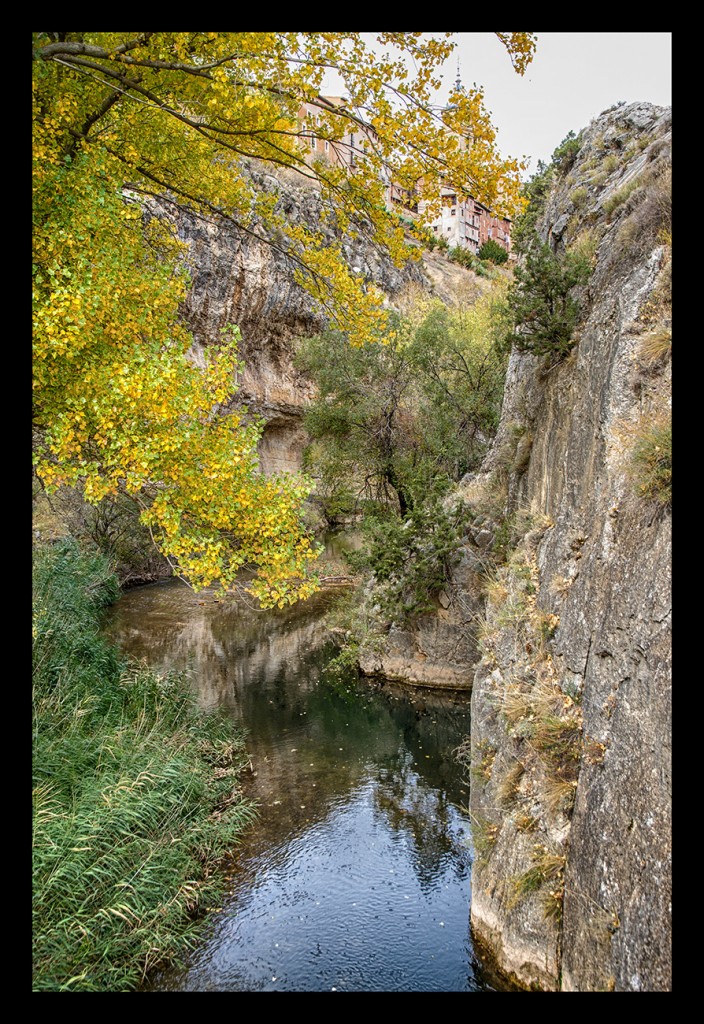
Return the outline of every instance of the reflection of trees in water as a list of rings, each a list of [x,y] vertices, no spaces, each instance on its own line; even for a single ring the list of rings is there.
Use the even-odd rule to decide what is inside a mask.
[[[336,684],[322,676],[324,667],[337,650],[329,641],[323,613],[336,595],[322,594],[289,609],[257,612],[235,598],[216,599],[209,591],[197,595],[178,582],[126,593],[116,607],[110,630],[128,653],[145,658],[158,670],[187,669],[204,707],[227,706],[247,732],[247,745],[256,775],[251,779],[252,795],[262,803],[258,830],[275,851],[282,835],[297,836],[313,828],[369,774],[380,779],[375,805],[396,832],[407,835],[421,884],[432,884],[433,874],[452,851],[451,800],[463,803],[461,772],[452,753],[462,738],[462,717],[468,707],[468,698],[359,681]]]
[[[451,867],[461,879],[468,875],[469,857],[457,857],[457,811],[444,790],[428,789],[408,759],[399,758],[397,763],[380,777],[374,796],[375,810],[384,817],[393,831],[406,837],[418,881],[423,891],[428,892],[435,888],[444,871]]]
[[[309,652],[321,646],[328,636],[321,616],[331,599],[329,594],[314,595],[310,600],[282,610],[260,611],[249,607],[240,599],[233,597],[216,598],[210,590],[197,594],[177,581],[163,585],[138,589],[123,595],[112,613],[107,630],[129,656],[147,660],[157,671],[184,670],[189,673],[203,707],[232,706],[235,695],[239,704],[249,681],[275,678],[283,672],[299,672],[299,664]],[[305,686],[305,678],[300,677],[297,684]]]

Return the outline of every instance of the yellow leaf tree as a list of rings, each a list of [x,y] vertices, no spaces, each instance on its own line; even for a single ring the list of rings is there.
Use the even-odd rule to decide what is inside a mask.
[[[440,182],[509,216],[518,208],[520,164],[500,157],[480,89],[457,93],[447,109],[433,103],[440,67],[454,50],[452,34],[381,33],[374,48],[358,33],[34,33],[33,40],[33,254],[35,467],[46,488],[81,482],[90,502],[123,488],[138,499],[157,546],[192,585],[233,587],[244,568],[254,571],[249,588],[264,605],[283,604],[309,595],[316,586],[310,567],[316,555],[302,525],[302,507],[310,485],[294,476],[266,478],[259,473],[256,448],[260,428],[223,408],[237,386],[237,329],[211,349],[204,369],[189,360],[190,336],[178,313],[188,283],[179,260],[180,243],[168,221],[149,216],[146,196],[181,205],[207,217],[224,218],[242,231],[286,252],[297,280],[312,294],[331,322],[357,343],[383,337],[387,320],[383,299],[344,263],[342,237],[362,233],[400,264],[414,254],[384,199],[388,182],[417,191],[436,210]],[[272,194],[256,188],[242,161],[295,169],[320,189],[326,224],[308,226],[288,221]],[[310,159],[310,127],[300,112],[313,102],[316,134],[342,152],[356,131],[366,141],[363,160],[334,162]],[[522,75],[536,45],[533,33],[495,33]],[[319,95],[328,70],[336,70],[344,84],[346,96],[333,104]]]

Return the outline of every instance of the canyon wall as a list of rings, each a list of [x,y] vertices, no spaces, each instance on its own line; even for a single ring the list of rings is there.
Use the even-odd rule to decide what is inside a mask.
[[[669,431],[671,330],[669,202],[671,125],[669,109],[634,103],[602,114],[582,135],[579,151],[569,172],[558,175],[538,227],[556,252],[587,245],[595,265],[583,297],[583,314],[571,352],[563,361],[514,351],[510,360],[501,427],[481,475],[463,484],[466,499],[480,502],[502,483],[516,544],[489,582],[472,698],[472,811],[476,850],[471,910],[473,932],[503,970],[526,987],[583,991],[668,991],[671,982],[671,516],[665,488],[646,475]]]

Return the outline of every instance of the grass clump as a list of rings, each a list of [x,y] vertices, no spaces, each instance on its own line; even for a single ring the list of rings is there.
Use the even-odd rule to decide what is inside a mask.
[[[659,329],[651,332],[644,336],[640,343],[638,353],[639,361],[647,366],[657,365],[671,355],[672,347],[672,333],[670,329]]]
[[[471,814],[472,825],[471,834],[475,857],[475,862],[478,867],[485,866],[497,842],[499,830],[499,825],[480,814]]]
[[[515,819],[515,826],[518,831],[524,833],[534,832],[539,827],[539,820],[534,816],[525,812],[524,812],[517,815]]]
[[[608,219],[610,220],[614,212],[628,200],[629,198],[642,184],[641,179],[635,178],[629,181],[618,190],[607,197],[603,204],[603,209]]]
[[[637,491],[640,496],[664,508],[670,508],[672,500],[672,436],[671,421],[667,419],[659,419],[641,431],[636,440],[631,456],[631,469]]]
[[[624,198],[628,199],[637,184],[638,188],[630,203],[626,218],[620,228],[616,241],[616,248],[633,256],[646,256],[658,245],[672,246],[672,173],[669,161],[662,160],[655,164],[635,182],[630,182],[631,189]]]
[[[525,771],[525,767],[523,763],[516,760],[498,784],[496,793],[498,802],[503,806],[507,806],[515,802],[518,796],[520,783]]]
[[[508,901],[509,907],[513,907],[533,893],[540,893],[540,900],[545,918],[559,923],[561,919],[564,894],[564,872],[566,860],[565,856],[553,852],[543,845],[536,844],[533,851],[531,867],[521,874],[512,879],[512,891]]]
[[[497,748],[485,741],[480,741],[477,745],[475,757],[472,760],[472,764],[471,771],[472,777],[483,783],[487,782],[491,779],[497,752]]]
[[[100,610],[117,596],[116,582],[103,555],[81,554],[74,542],[64,541],[37,553],[33,570],[33,990],[38,991],[120,991],[134,989],[150,968],[181,955],[192,942],[197,916],[217,895],[220,885],[213,869],[254,816],[253,806],[242,798],[238,780],[246,759],[241,740],[222,716],[201,714],[186,684],[176,676],[162,679],[144,667],[129,667],[100,634]]]

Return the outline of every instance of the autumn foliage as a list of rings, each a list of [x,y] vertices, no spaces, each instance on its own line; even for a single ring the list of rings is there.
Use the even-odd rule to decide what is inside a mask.
[[[410,255],[401,227],[384,205],[384,180],[419,189],[436,202],[439,180],[510,216],[519,202],[518,162],[500,158],[480,89],[455,95],[452,108],[441,112],[432,101],[440,67],[454,48],[450,35],[429,39],[418,33],[381,33],[379,56],[355,33],[35,33],[33,40],[33,252],[35,468],[47,488],[80,482],[89,501],[123,488],[138,498],[157,545],[192,584],[233,586],[243,567],[257,571],[248,588],[267,606],[306,597],[316,587],[308,569],[316,554],[303,528],[301,510],[310,485],[298,477],[264,478],[257,469],[258,426],[223,408],[237,387],[237,330],[209,349],[205,367],[195,367],[189,355],[191,339],[178,314],[188,283],[179,261],[180,244],[166,221],[148,216],[149,196],[227,221],[284,251],[296,279],[310,291],[333,324],[359,343],[383,336],[388,324],[383,298],[344,263],[343,236],[363,232],[401,264]],[[341,73],[348,99],[341,106],[321,107],[320,137],[341,140],[352,124],[371,126],[376,142],[354,168],[307,162],[299,113],[303,101],[316,101],[328,68]],[[289,223],[272,193],[257,191],[242,165],[245,158],[295,170],[320,188],[328,221],[320,227]],[[532,33],[497,33],[521,75],[536,45]]]

